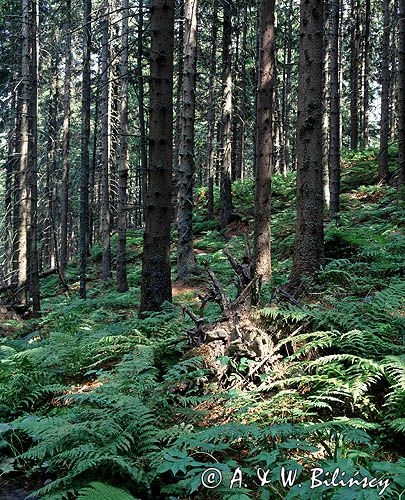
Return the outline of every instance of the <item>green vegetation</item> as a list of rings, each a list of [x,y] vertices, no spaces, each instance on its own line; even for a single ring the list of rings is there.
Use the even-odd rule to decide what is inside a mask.
[[[285,285],[290,268],[294,239],[294,175],[274,178],[272,223],[273,279],[264,289],[264,307],[251,312],[272,335],[277,356],[271,371],[249,379],[250,359],[222,359],[233,366],[233,379],[224,386],[212,377],[202,347],[190,350],[186,335],[192,324],[182,316],[181,305],[186,304],[197,311],[198,304],[191,290],[204,288],[204,275],[176,293],[174,303],[142,320],[138,316],[142,232],[133,232],[128,238],[129,292],[120,294],[94,281],[89,288],[89,298],[84,302],[77,296],[77,262],[68,268],[69,296],[60,292],[57,277],[51,276],[42,281],[43,308],[46,312],[41,319],[8,322],[12,328],[0,341],[0,441],[3,457],[0,463],[1,481],[23,476],[40,488],[36,493],[43,500],[68,498],[125,500],[132,498],[153,499],[164,498],[273,499],[281,498],[380,499],[376,488],[322,486],[312,490],[308,470],[319,465],[329,472],[340,466],[348,477],[358,470],[361,476],[390,478],[383,498],[395,498],[404,490],[404,461],[400,454],[405,425],[404,284],[403,280],[405,240],[401,232],[404,215],[393,188],[374,184],[376,168],[369,151],[346,158],[340,224],[326,224],[326,265],[317,279],[307,285],[307,292],[298,307],[279,300],[268,305],[272,289]],[[227,235],[221,234],[206,216],[204,189],[199,192],[195,216],[196,242],[198,265],[208,264],[227,287],[229,294],[234,294],[233,274],[223,253],[225,246],[237,257],[243,254],[243,234],[252,218],[253,202],[252,181],[234,183],[235,208],[243,217]],[[221,471],[223,482],[212,491],[201,486],[201,474],[211,466]],[[299,471],[293,488],[284,487],[280,480],[282,467]],[[88,276],[97,278],[100,264],[100,247],[94,246]],[[269,471],[267,487],[261,487],[257,478],[258,467]],[[228,489],[236,467],[240,467],[244,479]],[[205,311],[213,322],[220,312],[211,304]],[[118,248],[113,239],[113,253]]]

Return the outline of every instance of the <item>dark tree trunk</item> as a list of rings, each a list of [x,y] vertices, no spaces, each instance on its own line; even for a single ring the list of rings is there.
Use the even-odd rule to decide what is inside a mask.
[[[151,109],[150,116],[149,139],[148,190],[146,200],[144,246],[142,264],[141,299],[140,311],[149,311],[158,310],[164,302],[172,300],[171,281],[170,248],[171,201],[172,183],[173,139],[173,57],[174,35],[174,0],[152,0],[150,9],[151,15],[150,90],[150,99]]]
[[[339,0],[334,0],[331,10],[330,58],[330,122],[329,155],[330,183],[330,219],[338,218],[339,210],[340,180],[340,101],[339,68],[338,54],[339,52],[339,25],[340,13]]]
[[[140,212],[141,217],[140,218],[142,222],[144,219],[144,205],[146,200],[147,186],[147,152],[146,129],[144,94],[144,82],[142,66],[143,60],[143,0],[139,0],[138,28],[137,39],[137,55],[138,77],[137,85],[138,89],[139,117],[140,149],[140,188],[139,205],[143,208]]]
[[[128,28],[129,6],[128,0],[122,0],[121,54],[120,77],[121,83],[120,131],[120,140],[119,179],[118,212],[118,233],[119,237],[118,248],[117,271],[117,291],[124,292],[128,290],[126,263],[126,235],[127,219],[126,215],[127,203],[128,163]]]
[[[270,234],[271,186],[271,180],[273,160],[273,139],[272,135],[273,93],[275,74],[274,16],[274,0],[261,0],[260,6],[259,39],[258,82],[256,127],[257,134],[256,149],[255,202],[254,237],[254,261],[255,273],[267,282],[271,275]]]
[[[330,124],[330,82],[331,78],[330,57],[330,41],[330,5],[325,2],[324,9],[324,28],[323,51],[323,103],[322,126],[322,158],[323,180],[323,199],[325,208],[329,211],[330,203],[329,163],[329,146]]]
[[[215,146],[216,92],[216,76],[217,66],[216,62],[217,40],[218,25],[217,20],[218,8],[218,4],[217,0],[214,0],[213,6],[212,23],[212,32],[210,62],[209,87],[208,108],[207,116],[208,128],[207,168],[208,184],[208,203],[207,207],[209,220],[214,218],[214,178],[215,156]]]
[[[359,111],[358,86],[359,51],[359,17],[357,0],[351,0],[351,30],[350,53],[350,144],[352,149],[357,149],[359,141],[358,133],[359,131]]]
[[[221,227],[225,227],[229,224],[232,214],[233,208],[232,204],[231,181],[232,138],[231,132],[232,116],[232,20],[230,8],[226,6],[224,7],[223,30],[223,50],[222,54],[223,70],[222,84],[223,88],[222,119],[222,158],[220,184],[220,211],[219,215]]]
[[[298,99],[297,138],[297,215],[295,249],[292,272],[290,278],[290,284],[294,287],[299,284],[304,276],[314,275],[324,263],[323,197],[322,190],[322,80],[323,24],[323,0],[301,0],[299,66]]]
[[[58,147],[58,117],[59,95],[59,86],[57,73],[58,63],[58,58],[56,57],[53,62],[51,70],[50,95],[49,101],[48,122],[47,164],[46,192],[48,201],[47,217],[46,218],[48,224],[46,230],[45,248],[44,249],[46,264],[47,268],[54,268],[56,264],[55,259],[56,249],[54,243],[55,243],[56,219],[56,198],[57,194],[56,189],[56,174]]]
[[[110,81],[109,77],[110,69],[109,25],[109,0],[104,0],[103,5],[102,49],[101,80],[102,89],[101,92],[101,125],[102,129],[101,148],[101,189],[100,212],[100,223],[102,250],[102,280],[109,280],[111,277],[111,261],[110,238],[111,222],[110,217],[110,201],[109,182],[111,138],[111,112],[110,89]]]
[[[363,90],[362,115],[362,145],[364,148],[368,147],[369,137],[369,80],[370,76],[369,72],[370,48],[370,34],[371,0],[365,0],[365,8],[364,31],[364,39],[363,62],[362,86]]]
[[[83,59],[82,82],[82,115],[81,150],[80,181],[80,234],[79,238],[80,264],[80,295],[82,299],[86,299],[86,287],[87,279],[86,275],[87,265],[87,257],[89,230],[89,165],[90,161],[89,154],[90,128],[90,110],[91,88],[90,62],[91,44],[91,0],[83,0]]]
[[[285,76],[284,99],[284,141],[285,155],[286,169],[289,170],[292,166],[290,138],[290,115],[291,85],[292,59],[292,39],[293,31],[292,27],[293,17],[293,1],[290,0],[288,8],[287,31],[286,66]]]
[[[184,10],[185,15],[184,24],[183,76],[182,81],[181,130],[179,152],[178,193],[177,223],[178,231],[177,254],[177,271],[179,279],[187,279],[196,269],[193,242],[192,218],[193,212],[193,187],[195,170],[194,143],[195,104],[196,86],[197,44],[197,0],[186,0]]]
[[[30,121],[29,125],[30,129],[29,154],[30,170],[30,205],[29,228],[29,264],[30,276],[29,283],[32,302],[33,315],[37,316],[40,311],[39,267],[38,248],[38,154],[37,150],[38,140],[38,66],[39,44],[38,35],[39,13],[39,6],[38,1],[33,0],[31,6],[31,18],[30,22],[31,30],[31,79],[30,88],[31,92],[30,103]]]
[[[389,159],[388,155],[389,135],[389,96],[390,82],[389,59],[390,23],[390,0],[384,0],[384,19],[382,47],[381,89],[381,111],[380,134],[380,146],[378,172],[380,180],[387,181],[389,174]]]
[[[67,0],[66,5],[66,10],[65,63],[64,88],[63,113],[62,165],[61,205],[60,263],[60,271],[63,278],[65,278],[68,259],[68,221],[69,199],[70,152],[70,98],[71,72],[72,62],[71,39],[71,0]]]
[[[405,0],[399,0],[399,25],[398,29],[399,35],[398,64],[398,126],[399,148],[399,187],[401,198],[405,200]]]

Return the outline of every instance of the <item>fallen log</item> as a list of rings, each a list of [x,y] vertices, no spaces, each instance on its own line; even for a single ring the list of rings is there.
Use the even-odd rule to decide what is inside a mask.
[[[39,274],[39,279],[42,279],[58,272],[57,268],[53,268],[45,271]],[[0,287],[0,293],[3,293],[13,288],[15,284],[8,284]],[[30,283],[26,282],[24,284],[20,286],[20,289],[26,288],[29,284]]]

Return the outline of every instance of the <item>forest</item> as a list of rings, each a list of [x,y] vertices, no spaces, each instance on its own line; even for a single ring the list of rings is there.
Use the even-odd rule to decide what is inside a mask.
[[[118,500],[257,499],[350,500],[401,499],[405,491],[405,282],[404,278],[405,136],[405,0],[0,0],[0,500]]]

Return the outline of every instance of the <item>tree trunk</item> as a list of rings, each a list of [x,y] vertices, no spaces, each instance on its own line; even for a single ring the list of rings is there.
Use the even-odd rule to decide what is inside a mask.
[[[292,166],[291,154],[290,127],[290,115],[291,85],[292,59],[292,41],[293,31],[292,27],[293,17],[293,0],[290,0],[288,8],[287,29],[286,67],[285,76],[284,100],[283,109],[284,107],[284,141],[286,169],[290,170]]]
[[[102,42],[101,71],[101,83],[102,87],[101,96],[101,125],[102,129],[101,152],[101,189],[100,212],[100,221],[102,252],[102,273],[101,278],[105,281],[111,279],[111,265],[110,232],[111,226],[110,213],[109,184],[111,123],[110,78],[109,80],[110,58],[109,35],[109,0],[103,0]]]
[[[224,228],[229,224],[233,209],[232,203],[231,182],[232,135],[231,133],[232,115],[232,24],[231,11],[229,7],[225,5],[224,9],[223,28],[223,50],[222,54],[223,68],[223,75],[222,79],[223,91],[222,114],[222,158],[220,184],[220,211],[219,215],[221,228]]]
[[[177,222],[178,231],[177,254],[177,267],[178,279],[182,280],[188,278],[196,269],[193,242],[192,217],[193,213],[193,187],[195,170],[194,143],[195,104],[196,86],[197,46],[197,0],[186,0],[184,10],[184,36],[183,69],[181,109],[181,128],[179,154]]]
[[[400,195],[403,200],[405,199],[405,0],[399,0],[399,23],[398,27],[399,35],[398,64],[398,126],[399,148],[399,185]]]
[[[143,60],[143,0],[139,0],[139,6],[137,42],[137,57],[138,75],[137,88],[138,86],[139,120],[140,146],[140,188],[139,204],[142,208],[140,215],[141,222],[144,220],[144,207],[146,199],[147,187],[147,165],[148,161],[147,154],[146,128],[144,94],[144,82],[142,66]]]
[[[363,90],[362,115],[363,115],[362,126],[362,145],[364,148],[368,147],[369,137],[369,80],[370,76],[369,72],[370,48],[370,28],[371,6],[371,0],[365,0],[365,8],[364,31],[364,39],[363,62],[362,86]]]
[[[55,240],[54,236],[55,232],[56,212],[56,198],[57,194],[56,189],[56,172],[58,148],[58,117],[59,95],[59,87],[57,71],[59,61],[57,56],[53,56],[53,60],[51,66],[51,75],[48,118],[47,166],[46,190],[48,202],[48,211],[46,219],[48,224],[46,230],[45,249],[44,249],[46,264],[47,267],[54,268],[56,264],[55,261],[55,253],[56,249],[54,244]]]
[[[37,186],[38,170],[38,155],[37,151],[38,137],[38,67],[39,45],[38,35],[39,13],[39,6],[38,1],[33,0],[31,6],[31,78],[30,88],[31,92],[30,103],[30,121],[29,125],[30,129],[29,159],[30,165],[30,200],[29,235],[30,235],[29,244],[30,293],[32,302],[33,315],[37,316],[40,311],[39,269],[38,246],[38,191]]]
[[[82,109],[81,154],[80,177],[80,237],[79,245],[80,257],[80,295],[82,299],[86,299],[86,286],[87,280],[86,276],[89,223],[89,163],[90,119],[91,82],[90,67],[91,41],[91,0],[83,0],[83,58],[82,81]]]
[[[258,84],[256,126],[257,137],[256,142],[255,208],[254,231],[254,261],[255,273],[267,282],[271,275],[270,234],[271,186],[271,180],[273,161],[273,139],[272,135],[273,93],[275,74],[274,14],[275,0],[261,0],[260,6],[259,41]]]
[[[358,149],[358,134],[359,124],[358,119],[359,113],[358,104],[358,76],[359,54],[359,17],[357,0],[351,0],[351,30],[350,53],[350,144],[352,149]]]
[[[4,250],[3,275],[5,284],[10,285],[11,283],[12,269],[12,260],[13,226],[12,222],[13,206],[13,176],[15,169],[15,152],[17,118],[16,91],[14,91],[12,96],[11,111],[11,116],[12,124],[9,131],[7,143],[8,145],[7,158],[5,166],[6,173],[5,178],[5,185],[4,204],[3,208],[4,212]]]
[[[334,0],[331,9],[331,23],[330,46],[330,121],[329,154],[330,190],[330,219],[336,219],[339,213],[340,177],[340,98],[339,69],[339,63],[338,59],[339,51],[339,33],[340,5],[339,0]]]
[[[172,301],[171,280],[170,247],[171,200],[172,182],[173,140],[173,59],[174,37],[174,0],[152,0],[150,9],[151,15],[150,86],[150,117],[149,140],[148,189],[146,200],[144,244],[142,264],[141,299],[141,311],[159,310],[164,301]]]
[[[207,166],[208,186],[208,202],[207,207],[209,220],[214,218],[214,178],[215,156],[215,146],[216,92],[216,76],[217,66],[216,61],[217,41],[218,25],[217,20],[218,8],[218,4],[217,0],[213,0],[212,31],[210,62],[209,85],[208,110],[207,114],[208,130]]]
[[[390,0],[384,0],[384,20],[382,46],[382,57],[381,80],[381,111],[380,134],[380,146],[378,172],[380,180],[387,181],[389,176],[389,159],[388,155],[389,133],[389,94],[390,82],[389,61],[390,23]]]
[[[16,231],[14,250],[14,254],[15,266],[17,270],[15,299],[24,307],[27,305],[27,291],[26,287],[28,280],[28,252],[29,248],[28,241],[29,200],[29,174],[28,165],[29,143],[29,115],[31,79],[30,72],[30,28],[31,24],[30,13],[30,0],[22,0],[22,58],[21,81],[21,107],[19,153],[18,180],[17,204],[16,211],[17,215],[15,223]]]
[[[300,283],[305,275],[312,275],[318,271],[324,262],[323,200],[322,189],[322,81],[323,39],[323,0],[301,0],[299,64],[298,95],[297,140],[297,215],[295,249],[292,273],[290,277],[290,284],[294,287]]]
[[[323,52],[323,103],[322,126],[322,158],[323,180],[323,199],[325,208],[329,211],[330,203],[329,167],[329,146],[330,124],[330,81],[331,77],[330,64],[330,28],[330,5],[326,2],[324,6],[324,29]]]
[[[397,101],[398,91],[398,76],[396,60],[397,58],[397,42],[399,35],[397,30],[398,20],[397,14],[398,12],[398,0],[393,0],[393,15],[391,19],[392,26],[391,28],[390,57],[390,66],[391,64],[390,74],[391,90],[389,99],[390,103],[389,113],[390,117],[389,133],[390,139],[389,137],[390,142],[395,142],[397,135],[397,126],[398,118],[397,113],[398,105]]]
[[[68,259],[68,221],[69,199],[70,152],[70,103],[71,97],[70,93],[72,61],[71,38],[71,0],[66,0],[66,12],[65,59],[64,91],[63,110],[62,168],[61,202],[61,218],[60,251],[60,271],[63,278],[65,278]]]
[[[128,32],[129,0],[122,0],[121,54],[120,77],[121,83],[120,131],[120,140],[119,179],[118,212],[118,234],[119,238],[118,245],[117,274],[117,291],[124,292],[128,290],[126,263],[126,235],[127,219],[126,215],[127,203],[128,161]]]

